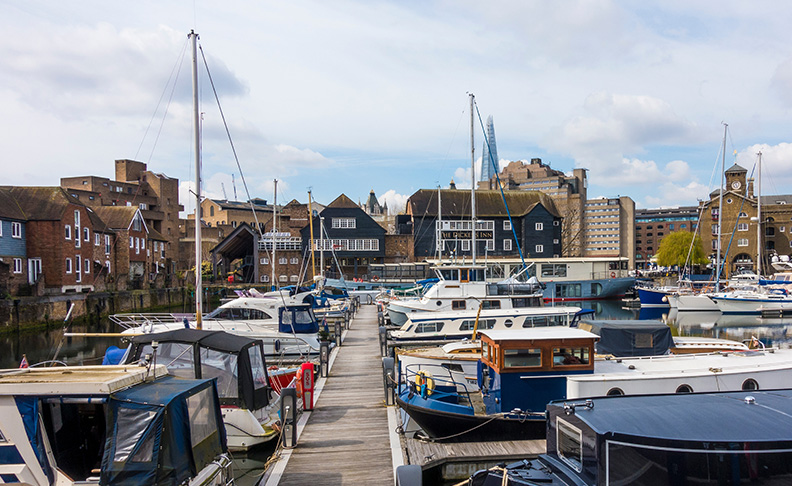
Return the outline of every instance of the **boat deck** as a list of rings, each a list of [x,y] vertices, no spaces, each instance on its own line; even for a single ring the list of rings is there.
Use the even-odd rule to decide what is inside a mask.
[[[315,406],[299,436],[297,446],[289,452],[285,466],[282,471],[273,472],[266,481],[266,485],[341,485],[345,484],[394,485],[394,477],[391,445],[389,438],[388,412],[384,402],[376,306],[362,305],[350,326],[339,349]]]

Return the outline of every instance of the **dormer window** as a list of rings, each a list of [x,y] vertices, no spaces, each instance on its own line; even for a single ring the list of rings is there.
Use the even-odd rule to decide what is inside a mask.
[[[332,229],[356,229],[356,218],[332,218]]]

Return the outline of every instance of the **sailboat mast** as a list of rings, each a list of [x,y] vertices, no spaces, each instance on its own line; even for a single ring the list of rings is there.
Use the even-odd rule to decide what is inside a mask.
[[[442,217],[441,194],[441,187],[442,186],[438,185],[438,218],[436,236],[436,248],[438,259],[442,259],[443,248],[442,229]]]
[[[724,123],[724,133],[722,151],[721,185],[719,193],[718,220],[717,218],[718,225],[716,251],[716,276],[715,287],[716,291],[720,291],[721,263],[721,243],[723,196],[725,176],[725,160],[726,140],[728,124]]]
[[[202,326],[203,298],[202,300],[202,260],[201,227],[201,177],[200,134],[200,117],[198,99],[197,43],[198,35],[192,30],[188,36],[191,40],[192,56],[192,77],[194,133],[195,175],[196,186],[195,191],[196,197],[195,220],[195,293],[196,315],[196,328],[201,330]]]
[[[314,251],[315,247],[314,238],[313,225],[312,202],[312,194],[310,189],[308,192],[308,216],[310,236],[310,248],[312,271],[312,277],[315,281],[316,271]]]
[[[272,277],[272,283],[273,289],[277,289],[277,282],[275,278],[276,251],[277,223],[277,184],[278,180],[274,178],[274,192],[273,215],[272,240],[272,263],[271,267]]]
[[[471,247],[472,262],[475,266],[476,260],[476,215],[475,192],[476,177],[475,174],[475,154],[474,131],[474,108],[475,98],[474,94],[470,93],[470,131],[471,153],[471,218],[472,222],[471,237]]]
[[[758,158],[757,188],[757,275],[762,276],[762,259],[763,255],[762,238],[762,226],[761,203],[761,162],[762,152],[758,151]]]

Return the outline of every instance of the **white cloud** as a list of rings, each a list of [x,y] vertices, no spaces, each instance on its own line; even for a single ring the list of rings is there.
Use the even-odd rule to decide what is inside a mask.
[[[708,199],[710,190],[705,186],[697,182],[691,182],[683,186],[675,184],[671,182],[661,184],[657,193],[662,196],[647,196],[640,200],[636,200],[636,208],[655,208],[666,207],[693,206],[697,204],[696,200],[701,200]]]
[[[390,214],[397,214],[403,212],[405,209],[407,201],[410,196],[408,195],[400,194],[391,188],[378,198],[380,205],[387,203],[388,209]]]

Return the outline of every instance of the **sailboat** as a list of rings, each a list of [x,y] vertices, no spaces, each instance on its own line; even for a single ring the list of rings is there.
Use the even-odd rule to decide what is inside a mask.
[[[486,309],[500,309],[505,311],[517,308],[544,306],[540,285],[514,285],[513,283],[489,284],[486,278],[487,265],[477,264],[477,243],[476,192],[474,126],[474,118],[475,96],[470,92],[471,180],[471,219],[470,223],[455,221],[458,230],[464,231],[469,224],[471,248],[471,263],[440,264],[433,269],[439,281],[428,288],[419,299],[401,300],[391,300],[387,307],[391,325],[402,326],[407,325],[409,317],[424,312],[464,311],[475,312],[483,301]],[[442,234],[442,230],[436,233],[438,238]]]

